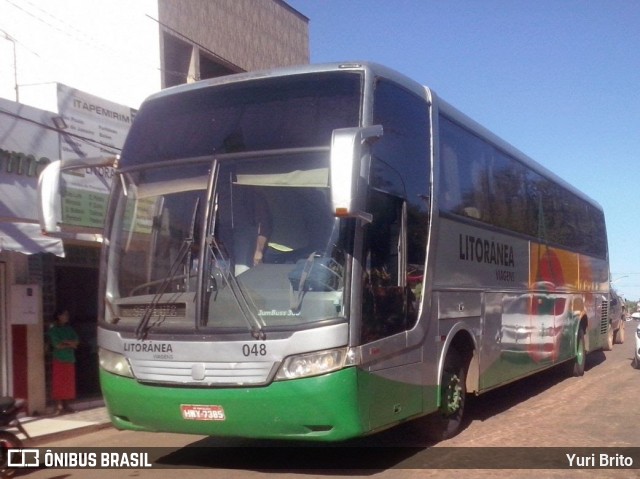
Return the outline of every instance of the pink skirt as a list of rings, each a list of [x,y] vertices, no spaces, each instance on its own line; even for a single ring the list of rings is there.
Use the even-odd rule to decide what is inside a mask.
[[[63,362],[54,359],[52,362],[52,400],[70,400],[76,398],[76,388],[75,363]]]

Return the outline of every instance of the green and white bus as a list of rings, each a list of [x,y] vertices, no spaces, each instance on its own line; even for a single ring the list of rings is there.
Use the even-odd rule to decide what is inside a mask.
[[[171,88],[151,96],[141,105],[118,161],[55,162],[41,178],[42,223],[46,231],[58,231],[65,221],[54,207],[65,184],[58,173],[72,167],[110,163],[114,168],[102,253],[98,334],[101,386],[111,419],[116,428],[234,437],[336,441],[370,434],[424,416],[424,429],[434,438],[448,438],[460,430],[467,394],[479,394],[564,362],[575,375],[583,375],[587,352],[606,346],[608,333],[609,266],[604,215],[598,204],[440,99],[433,91],[385,67],[362,62],[297,67],[233,75]]]

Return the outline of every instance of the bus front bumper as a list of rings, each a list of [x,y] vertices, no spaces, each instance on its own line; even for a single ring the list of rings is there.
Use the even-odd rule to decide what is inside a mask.
[[[112,423],[117,429],[183,433],[213,436],[270,439],[293,439],[323,441],[337,441],[359,436],[366,433],[358,396],[357,368],[347,368],[339,371],[316,377],[286,381],[274,382],[265,387],[213,388],[195,388],[142,384],[133,379],[119,376],[100,370],[101,387]]]

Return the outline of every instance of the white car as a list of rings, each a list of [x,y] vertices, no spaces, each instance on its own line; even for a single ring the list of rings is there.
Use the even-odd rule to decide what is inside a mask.
[[[639,369],[640,369],[640,325],[638,325],[636,329],[635,340],[635,350],[632,364],[634,368]]]

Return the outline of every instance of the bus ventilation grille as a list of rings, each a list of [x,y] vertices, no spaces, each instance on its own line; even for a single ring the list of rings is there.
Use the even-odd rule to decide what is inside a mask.
[[[606,334],[608,333],[609,321],[609,304],[607,300],[603,300],[602,302],[601,325],[601,334]]]

